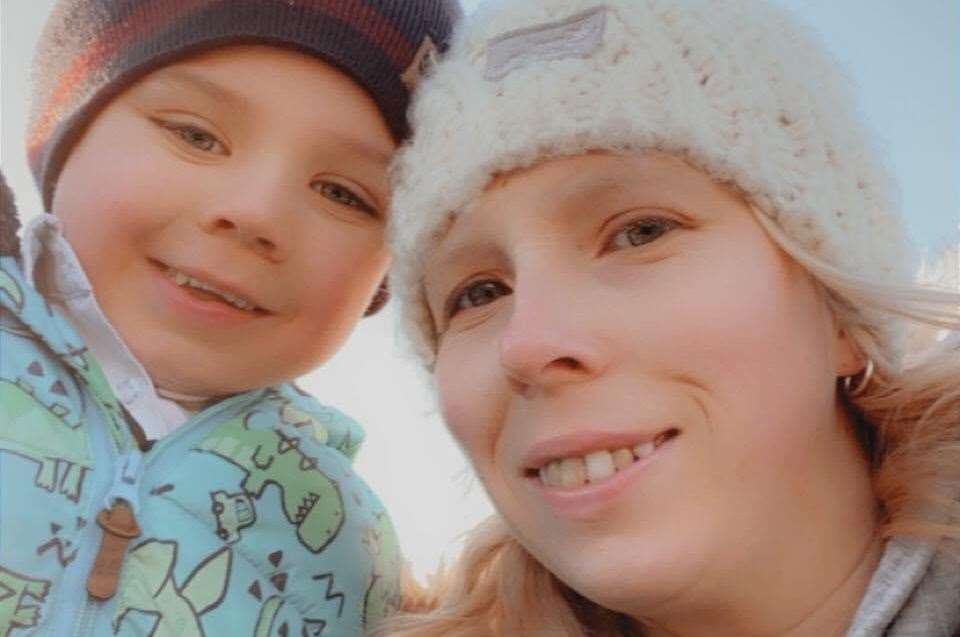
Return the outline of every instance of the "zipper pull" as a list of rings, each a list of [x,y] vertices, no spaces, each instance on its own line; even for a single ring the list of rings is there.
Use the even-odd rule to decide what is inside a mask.
[[[138,483],[141,471],[142,454],[135,449],[118,458],[113,483],[105,499],[103,508],[97,515],[97,523],[104,531],[100,547],[87,580],[87,589],[90,596],[101,601],[109,600],[116,592],[120,571],[127,546],[131,540],[140,535],[140,529],[136,519],[136,512],[139,508]]]
[[[141,534],[133,510],[124,500],[116,500],[110,508],[101,510],[97,516],[97,522],[104,532],[100,547],[87,581],[87,591],[91,597],[103,601],[110,599],[116,591],[121,565],[129,542]]]

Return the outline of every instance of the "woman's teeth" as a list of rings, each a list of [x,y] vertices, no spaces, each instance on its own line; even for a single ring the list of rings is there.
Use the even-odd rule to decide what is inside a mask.
[[[166,273],[178,286],[185,286],[193,288],[215,295],[238,309],[251,312],[257,309],[257,306],[243,298],[226,291],[221,290],[210,284],[173,269],[168,269]]]
[[[634,463],[649,457],[665,442],[677,436],[680,432],[673,429],[659,435],[652,441],[638,444],[631,448],[624,447],[613,450],[598,450],[579,457],[570,457],[551,461],[539,469],[539,477],[542,484],[550,488],[573,489],[582,487],[589,483],[596,483],[607,479],[630,466]]]

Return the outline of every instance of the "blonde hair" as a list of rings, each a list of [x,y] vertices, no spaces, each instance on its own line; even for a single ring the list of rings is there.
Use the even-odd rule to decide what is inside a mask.
[[[878,370],[863,393],[854,399],[844,398],[859,420],[860,437],[871,460],[874,490],[884,512],[880,530],[883,537],[908,536],[935,542],[945,538],[960,539],[960,343],[914,341],[905,361],[897,361],[881,344],[883,337],[865,313],[909,320],[924,326],[960,331],[960,294],[946,290],[885,284],[842,272],[795,242],[761,211],[751,206],[760,224],[785,252],[809,271],[827,292],[828,301],[841,327],[865,356],[873,360]],[[621,637],[641,634],[640,628],[626,618],[581,597],[555,577],[520,545],[500,516],[494,515],[473,531],[454,569],[442,570],[423,587],[408,578],[402,609],[374,633],[382,637],[488,637],[492,635],[521,635],[525,637]]]

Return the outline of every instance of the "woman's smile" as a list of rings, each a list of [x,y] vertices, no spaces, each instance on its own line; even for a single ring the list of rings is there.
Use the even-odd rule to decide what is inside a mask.
[[[602,513],[603,509],[616,503],[621,496],[633,489],[643,487],[635,483],[648,475],[652,464],[656,462],[676,444],[682,432],[678,427],[670,427],[653,434],[609,434],[589,432],[550,439],[536,445],[531,450],[531,466],[526,469],[524,474],[529,486],[560,516],[575,519],[594,518]]]
[[[434,315],[449,317],[438,348],[436,374],[444,415],[500,510],[534,555],[562,579],[582,591],[632,590],[628,605],[641,607],[717,573],[758,570],[757,553],[768,555],[771,569],[791,569],[809,559],[808,554],[784,552],[779,539],[807,522],[806,510],[831,511],[823,519],[842,519],[853,529],[873,522],[838,498],[829,476],[857,474],[858,496],[870,497],[861,452],[849,435],[850,426],[836,423],[835,378],[853,357],[815,283],[769,239],[741,198],[675,157],[652,153],[641,155],[598,154],[553,160],[503,179],[456,219],[433,258],[446,264],[443,270],[427,265],[426,286]],[[764,546],[736,549],[742,539],[764,524],[771,529]],[[696,596],[724,595],[718,588]]]

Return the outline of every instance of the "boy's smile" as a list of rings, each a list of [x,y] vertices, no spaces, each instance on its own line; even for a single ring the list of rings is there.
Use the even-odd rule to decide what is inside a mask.
[[[236,46],[217,50],[156,70],[107,104],[72,151],[59,178],[52,207],[91,281],[100,307],[159,387],[184,393],[217,396],[289,380],[319,364],[335,352],[362,315],[386,269],[388,258],[383,238],[387,206],[386,165],[396,145],[372,99],[357,84],[331,66],[297,52],[264,46]]]
[[[157,262],[158,269],[163,276],[161,294],[170,296],[170,303],[181,306],[184,312],[195,313],[198,319],[206,317],[215,322],[220,321],[226,322],[247,320],[266,315],[270,312],[251,300],[252,296],[240,291],[244,286],[222,282],[212,283],[218,278],[207,274],[188,274],[183,270],[173,268]]]

